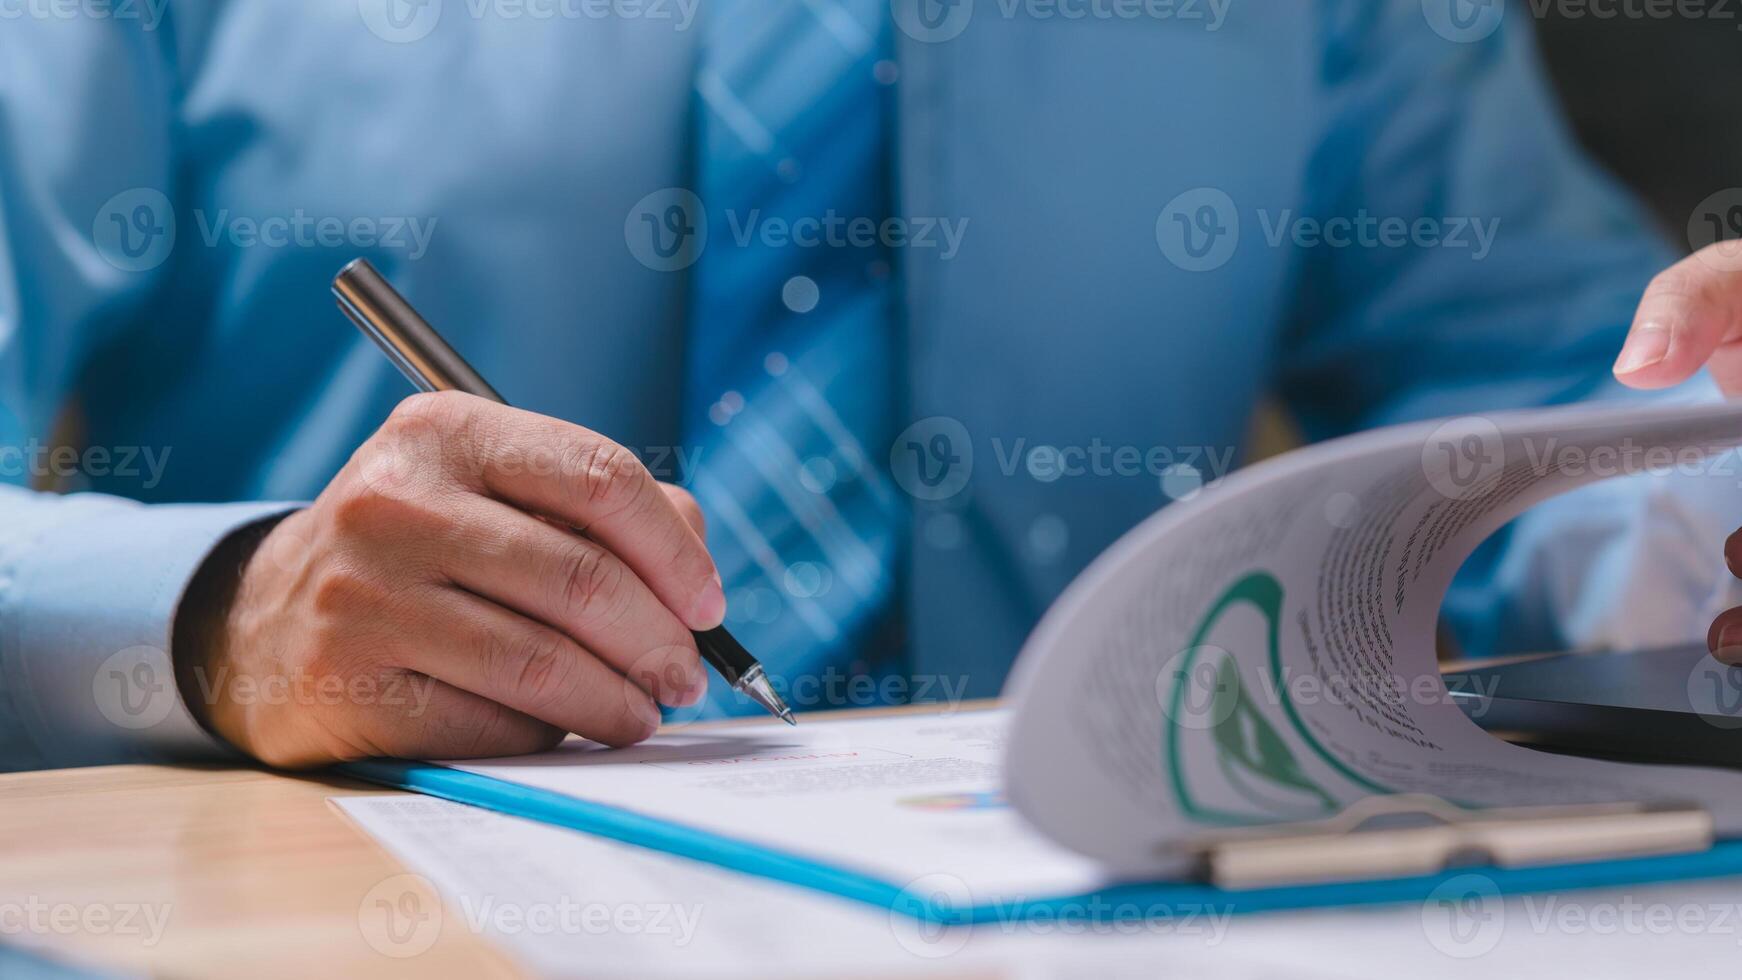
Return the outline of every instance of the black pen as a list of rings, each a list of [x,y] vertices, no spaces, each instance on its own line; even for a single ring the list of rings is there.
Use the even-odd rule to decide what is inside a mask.
[[[415,386],[424,391],[457,390],[506,404],[502,396],[465,362],[367,260],[358,257],[345,266],[331,282],[341,310],[371,339]],[[719,673],[733,689],[749,697],[788,724],[796,724],[793,713],[769,682],[763,667],[723,626],[711,630],[693,632],[701,657]]]

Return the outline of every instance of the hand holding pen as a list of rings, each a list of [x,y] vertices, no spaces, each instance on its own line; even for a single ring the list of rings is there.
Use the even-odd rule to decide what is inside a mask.
[[[332,288],[341,309],[363,333],[367,335],[416,387],[425,392],[460,391],[506,405],[505,399],[459,356],[366,259],[355,259],[335,277]],[[716,624],[713,628],[695,627],[694,637],[701,658],[714,668],[731,686],[789,724],[796,724],[791,712],[769,682],[761,665],[719,622],[711,607],[700,617]],[[686,491],[666,485],[665,490],[681,508],[699,536],[703,528],[700,509]],[[708,602],[718,601],[723,616],[724,595],[709,594]],[[718,593],[719,580],[716,573],[714,593]]]
[[[644,740],[660,723],[659,705],[693,705],[708,686],[701,650],[750,696],[766,695],[775,713],[786,714],[754,660],[722,647],[725,600],[702,537],[699,509],[682,489],[658,484],[630,451],[587,428],[499,404],[485,387],[478,395],[449,391],[409,397],[359,450],[312,504],[265,528],[233,536],[197,575],[176,630],[178,680],[185,700],[207,726],[257,759],[297,768],[373,756],[444,758],[521,754],[549,747],[571,732],[614,746]],[[458,357],[428,345],[399,357],[446,356],[459,371]],[[372,314],[381,313],[384,294],[352,297]]]

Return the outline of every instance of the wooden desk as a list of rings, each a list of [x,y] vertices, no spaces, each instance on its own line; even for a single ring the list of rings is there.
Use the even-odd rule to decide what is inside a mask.
[[[329,795],[394,793],[347,779],[274,773],[263,769],[213,766],[114,766],[0,775],[0,943],[28,947],[86,964],[177,977],[426,977],[487,978],[520,976],[515,964],[486,941],[466,931],[462,915],[442,915],[442,934],[428,950],[401,959],[378,952],[381,937],[365,916],[373,888],[407,870],[325,801]],[[861,715],[925,709],[864,710]],[[153,942],[152,915],[163,925]]]
[[[425,954],[402,959],[381,955],[369,943],[360,913],[371,888],[405,870],[326,802],[328,795],[384,792],[367,784],[332,778],[281,775],[256,768],[115,766],[0,775],[0,940],[95,965],[179,977],[347,977],[351,976],[504,977],[517,975],[509,961],[446,915],[444,933]],[[149,920],[154,914],[163,925],[154,943]]]

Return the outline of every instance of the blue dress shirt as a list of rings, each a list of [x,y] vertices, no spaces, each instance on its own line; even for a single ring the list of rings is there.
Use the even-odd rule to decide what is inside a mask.
[[[687,279],[694,254],[770,233],[749,213],[674,252],[647,237],[692,188],[693,4],[529,5],[392,0],[179,0],[118,14],[31,12],[0,29],[0,557],[0,764],[19,768],[214,750],[174,693],[166,652],[180,591],[216,542],[233,529],[315,496],[408,388],[332,306],[326,282],[353,255],[369,256],[515,405],[585,423],[640,452],[658,477],[683,484],[701,464],[681,443]],[[994,693],[1033,620],[1087,560],[1148,513],[1240,461],[1254,404],[1274,392],[1313,439],[1412,418],[1597,397],[1642,285],[1669,258],[1632,204],[1574,148],[1541,78],[1526,27],[1437,23],[1417,0],[1178,5],[956,4],[929,18],[895,2],[899,232],[904,442],[948,448],[961,479],[913,484],[913,528],[902,579],[912,693]],[[1628,629],[1698,635],[1737,488],[1631,480],[1543,508],[1475,558],[1447,600],[1450,621],[1474,652],[1624,637]],[[1139,464],[1057,470],[1048,461],[1134,458]]]

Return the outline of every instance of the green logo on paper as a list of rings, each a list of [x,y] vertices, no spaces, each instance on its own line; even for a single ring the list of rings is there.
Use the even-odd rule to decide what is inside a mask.
[[[1212,638],[1243,639],[1249,648],[1255,625],[1262,634],[1278,700],[1293,730],[1322,759],[1361,787],[1380,792],[1386,791],[1354,773],[1328,753],[1304,729],[1282,686],[1278,638],[1283,596],[1282,585],[1268,572],[1251,572],[1234,583],[1211,605],[1185,652],[1170,664],[1157,684],[1165,718],[1162,751],[1181,810],[1193,819],[1213,823],[1247,823],[1305,819],[1332,814],[1340,808],[1336,796],[1309,776],[1281,731],[1260,709],[1262,700],[1249,694],[1240,671],[1240,658]],[[1242,616],[1239,622],[1224,622],[1235,610],[1257,612],[1259,623]]]

